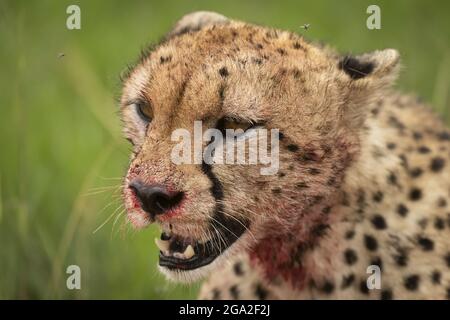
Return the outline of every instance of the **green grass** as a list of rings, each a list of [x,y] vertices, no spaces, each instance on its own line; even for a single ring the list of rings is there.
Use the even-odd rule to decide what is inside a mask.
[[[135,60],[143,45],[159,40],[178,17],[188,12],[201,9],[214,10],[234,18],[304,33],[308,38],[327,42],[343,52],[357,53],[387,47],[397,48],[401,53],[404,67],[398,86],[402,91],[414,91],[431,104],[450,123],[449,99],[450,79],[450,21],[448,17],[449,1],[376,1],[382,9],[382,30],[366,30],[366,7],[374,1],[220,1],[140,1],[133,4],[122,1],[1,1],[0,6],[0,86],[2,90],[0,96],[0,298],[136,298],[140,299],[167,298],[195,298],[198,288],[168,284],[156,270],[156,255],[153,238],[158,232],[153,227],[143,232],[136,232],[124,225],[118,186],[127,165],[129,148],[121,136],[115,100],[120,91],[118,77],[128,63]],[[66,7],[71,4],[81,5],[82,29],[70,31],[65,28]],[[82,290],[66,290],[66,267],[71,264],[80,265],[82,272]],[[298,27],[308,22],[312,26],[307,32]]]

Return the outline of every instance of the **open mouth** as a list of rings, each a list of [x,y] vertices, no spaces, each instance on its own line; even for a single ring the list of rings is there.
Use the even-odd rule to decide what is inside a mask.
[[[160,238],[156,238],[155,242],[160,251],[159,256],[159,265],[171,269],[192,270],[211,263],[217,256],[221,254],[220,250],[216,249],[211,240],[205,243],[201,243],[189,238],[183,238],[177,235],[168,235],[163,232]]]
[[[192,238],[184,237],[174,234],[168,234],[162,231],[160,238],[156,238],[155,242],[160,251],[159,256],[159,266],[167,268],[171,270],[193,270],[209,264],[219,256],[237,240],[240,238],[247,228],[247,224],[241,223],[238,226],[234,224],[227,227],[223,225],[215,230],[220,230],[220,235],[202,243]]]

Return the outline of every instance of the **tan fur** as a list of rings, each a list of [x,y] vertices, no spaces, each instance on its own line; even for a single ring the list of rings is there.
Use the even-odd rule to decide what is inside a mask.
[[[300,35],[229,20],[220,15],[203,12],[184,17],[169,34],[164,42],[142,59],[125,80],[121,102],[126,135],[136,145],[125,184],[138,177],[148,183],[157,182],[185,192],[187,200],[181,215],[167,221],[156,219],[164,229],[170,224],[178,234],[206,240],[210,238],[207,228],[214,204],[210,189],[211,183],[198,165],[174,165],[169,158],[174,144],[170,139],[173,129],[182,128],[192,131],[194,120],[202,120],[205,127],[213,127],[222,116],[234,116],[251,121],[264,121],[266,128],[279,128],[284,137],[280,144],[280,172],[274,176],[260,176],[260,166],[216,165],[212,168],[225,189],[223,202],[226,214],[237,218],[244,217],[251,221],[250,230],[229,249],[225,258],[215,262],[208,270],[212,275],[201,291],[200,298],[345,298],[447,298],[450,290],[449,253],[450,243],[450,149],[449,132],[430,110],[415,99],[392,92],[389,88],[397,76],[399,57],[395,50],[389,49],[355,57],[361,63],[371,62],[374,70],[359,79],[353,79],[342,68],[342,59],[330,50],[308,43]],[[285,266],[273,266],[263,257],[265,251],[280,251],[269,244],[280,240],[282,249],[293,253],[300,244],[309,243],[301,252],[301,259],[287,261],[302,275],[300,280]],[[367,266],[382,261],[382,288],[366,291],[360,288],[368,277]],[[147,129],[129,105],[138,97],[145,99],[152,107],[154,117]],[[137,227],[145,227],[151,222],[143,211],[131,207],[129,188],[124,188],[124,196],[131,222]],[[179,280],[194,280],[205,275],[199,272],[194,275],[170,276]],[[444,160],[443,168],[432,171],[431,162],[438,157]],[[376,238],[376,249],[367,249],[365,236]],[[410,194],[413,188],[420,189],[421,199],[411,200]],[[385,221],[387,228],[375,229],[373,219]],[[398,213],[400,203],[409,209],[404,217]],[[346,253],[349,248],[357,256],[348,263]],[[406,265],[398,262],[399,253],[406,253]],[[410,175],[417,167],[424,171],[419,177]],[[418,276],[417,289],[411,282],[410,276]],[[242,274],[236,275],[236,263],[242,266]],[[343,282],[352,275],[354,280],[346,286]],[[297,145],[298,151],[289,150],[288,145]],[[437,271],[440,275],[439,281],[431,279]],[[422,146],[429,148],[429,152],[419,151]],[[228,71],[225,77],[220,71],[223,67]],[[271,270],[282,270],[278,276]]]

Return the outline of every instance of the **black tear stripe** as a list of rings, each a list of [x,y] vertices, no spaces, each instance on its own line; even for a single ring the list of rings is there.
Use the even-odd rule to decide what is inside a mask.
[[[210,190],[215,200],[215,207],[213,215],[213,219],[211,219],[211,229],[213,235],[217,235],[215,230],[218,230],[223,239],[217,238],[218,243],[226,242],[227,247],[231,246],[246,230],[249,227],[250,223],[248,219],[242,219],[227,217],[224,212],[223,197],[224,199],[223,185],[212,170],[212,165],[206,163],[202,160],[201,168],[204,174],[208,177],[212,184]],[[224,119],[220,119],[216,124],[216,128],[222,132],[224,132]],[[220,247],[219,249],[222,253],[226,248]]]
[[[212,183],[211,189],[210,189],[213,196],[217,203],[217,201],[219,201],[223,200],[224,195],[223,191],[223,187],[220,181],[219,180],[212,171],[212,166],[208,164],[203,161],[202,164],[202,170]]]
[[[225,241],[227,247],[231,246],[246,230],[249,227],[250,223],[248,219],[231,218],[226,216],[224,212],[224,206],[222,202],[224,196],[222,183],[220,181],[212,171],[212,166],[202,161],[202,170],[212,183],[211,189],[210,190],[215,200],[215,207],[213,215],[213,219],[211,219],[211,230],[213,235],[216,236],[216,230],[218,230],[221,238],[217,235],[217,241],[221,243]],[[226,248],[219,246],[219,249],[222,253]]]

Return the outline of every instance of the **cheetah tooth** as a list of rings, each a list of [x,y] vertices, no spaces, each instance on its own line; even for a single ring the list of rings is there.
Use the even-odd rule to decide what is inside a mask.
[[[164,240],[158,239],[160,238],[155,238],[155,243],[157,246],[163,253],[168,252],[169,252],[169,249],[170,241]]]
[[[185,257],[183,253],[178,252],[174,252],[173,255],[175,258],[181,259],[185,259]]]
[[[193,245],[188,245],[183,254],[185,258],[185,259],[189,259],[193,257],[195,254],[195,252],[192,246]]]
[[[174,252],[173,255],[176,258],[186,260],[192,258],[195,254],[195,252],[192,246],[190,245],[188,245],[183,253],[179,252]]]

